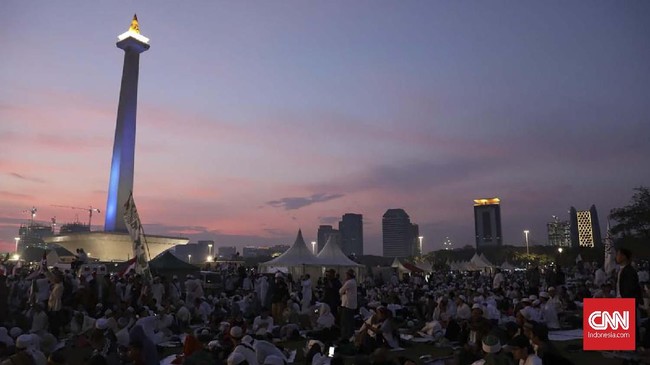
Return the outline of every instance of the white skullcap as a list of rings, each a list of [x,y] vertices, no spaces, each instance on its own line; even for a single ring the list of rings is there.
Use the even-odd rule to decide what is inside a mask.
[[[108,328],[109,324],[108,320],[104,318],[99,318],[95,323],[95,327],[100,330],[104,330]]]
[[[20,336],[23,332],[21,328],[17,327],[14,327],[10,329],[9,333],[11,337],[15,339],[16,338]]]
[[[253,343],[253,338],[249,335],[247,335],[243,337],[241,341],[243,343],[249,344],[249,345]]]
[[[235,326],[230,329],[229,333],[231,337],[238,339],[242,338],[243,335],[243,331],[241,327],[237,326]]]
[[[29,334],[24,334],[19,336],[16,340],[16,345],[15,343],[16,348],[21,349],[25,349],[34,346],[34,338]]]

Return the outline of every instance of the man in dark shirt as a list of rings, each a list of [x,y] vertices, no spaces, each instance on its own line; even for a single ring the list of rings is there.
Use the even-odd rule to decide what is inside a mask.
[[[335,275],[335,270],[331,269],[326,271],[326,276],[324,282],[324,294],[323,301],[330,306],[331,312],[336,318],[338,313],[338,308],[341,302],[340,297],[339,290],[342,285],[339,279]]]
[[[288,287],[284,280],[284,278],[280,272],[275,275],[275,287],[271,297],[272,303],[272,316],[275,323],[280,324],[282,320],[283,312],[286,306],[286,304],[289,298],[289,292]]]

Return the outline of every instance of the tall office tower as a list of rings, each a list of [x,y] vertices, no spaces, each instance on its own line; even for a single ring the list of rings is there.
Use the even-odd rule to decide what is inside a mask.
[[[561,221],[557,216],[553,216],[554,220],[551,222],[547,223],[548,243],[549,245],[559,247],[571,247],[571,238],[570,223],[567,221]]]
[[[317,237],[317,251],[313,254],[318,254],[323,248],[327,242],[331,235],[336,242],[336,243],[340,245],[340,232],[332,227],[331,225],[320,225],[318,230]]]
[[[136,124],[139,64],[140,53],[147,51],[150,47],[148,38],[141,36],[137,18],[134,14],[129,30],[118,37],[117,47],[124,50],[124,60],[113,150],[104,229],[107,232],[127,232],[124,216],[125,210],[124,206],[133,190],[135,141],[136,141]]]
[[[411,223],[410,218],[406,212],[402,209],[388,209],[383,216],[382,224],[383,236],[383,257],[408,257],[412,256],[414,252],[413,227]]]
[[[570,210],[571,236],[571,243],[573,247],[600,247],[602,244],[601,234],[597,212],[595,205],[592,205],[589,210],[582,211],[578,211],[572,206]]]
[[[476,246],[477,250],[486,246],[502,246],[502,234],[500,208],[500,198],[490,198],[488,199],[475,199],[474,201],[475,233],[476,233]]]
[[[347,255],[353,254],[356,256],[361,256],[364,254],[363,237],[363,229],[362,214],[347,213],[343,215],[342,219],[339,223],[339,230],[341,237],[341,250]]]

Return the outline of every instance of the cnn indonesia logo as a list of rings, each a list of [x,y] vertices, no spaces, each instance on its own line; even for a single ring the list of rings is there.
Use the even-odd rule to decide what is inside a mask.
[[[583,344],[584,350],[635,350],[635,320],[636,308],[634,299],[624,298],[610,298],[606,299],[585,299],[584,303],[583,324],[584,331]]]

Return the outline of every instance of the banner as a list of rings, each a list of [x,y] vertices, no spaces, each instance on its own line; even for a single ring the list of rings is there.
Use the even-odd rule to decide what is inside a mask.
[[[141,275],[146,283],[151,282],[152,278],[148,263],[146,248],[146,241],[139,216],[135,204],[132,192],[124,206],[125,208],[124,220],[133,242],[133,254],[135,261],[135,273]]]
[[[605,249],[604,256],[604,263],[603,268],[608,278],[612,274],[612,270],[616,268],[615,256],[614,245],[609,223],[608,224],[607,229],[607,233],[605,238],[603,241],[604,251]]]

